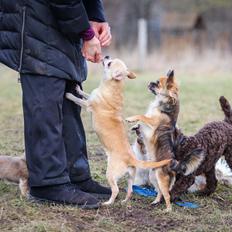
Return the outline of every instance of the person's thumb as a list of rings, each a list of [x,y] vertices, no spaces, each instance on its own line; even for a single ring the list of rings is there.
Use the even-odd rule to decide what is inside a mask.
[[[100,36],[98,31],[95,26],[94,28],[92,28],[95,34],[96,38],[98,38],[98,40]]]

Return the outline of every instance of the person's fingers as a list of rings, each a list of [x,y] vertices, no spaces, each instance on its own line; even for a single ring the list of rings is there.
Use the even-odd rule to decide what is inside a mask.
[[[99,38],[99,36],[100,36],[97,28],[96,27],[92,27],[92,28],[94,32],[96,37]]]
[[[91,56],[87,56],[86,59],[91,62],[95,63],[95,57]]]
[[[102,47],[106,47],[110,45],[112,40],[112,37],[111,36],[106,39],[107,40],[102,41],[101,45]]]
[[[109,36],[110,35],[110,31],[109,27],[103,27],[99,37],[99,39],[101,42],[104,38]]]
[[[83,51],[82,54],[84,58],[85,56],[85,59],[89,61],[94,62],[94,57],[89,54],[88,53],[87,51]]]
[[[101,34],[100,34],[99,38],[101,45],[102,46],[104,47],[110,45],[111,40],[112,38],[111,34],[110,29],[109,27],[105,27]]]
[[[96,53],[95,56],[95,62],[98,63],[102,60],[102,56],[101,53]]]
[[[110,41],[111,39],[111,34],[109,33],[107,34],[103,37],[101,39],[101,41],[100,39],[101,44],[107,42],[105,41]]]
[[[101,51],[94,50],[96,51],[92,53],[94,54],[89,55],[91,54],[86,54],[85,58],[89,61],[93,62],[94,63],[99,63],[101,60],[101,55],[102,57],[101,50],[102,49],[98,49]]]
[[[94,38],[88,41],[84,41],[84,44],[82,49],[82,53],[86,60],[96,63],[96,62],[100,62],[102,54],[101,53],[101,47],[100,42],[95,36]]]
[[[101,61],[102,53],[100,44],[100,42],[98,46],[96,46],[95,55],[95,62],[98,63]]]

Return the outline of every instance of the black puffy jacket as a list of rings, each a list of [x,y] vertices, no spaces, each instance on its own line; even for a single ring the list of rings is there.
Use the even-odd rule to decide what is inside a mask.
[[[86,65],[85,60],[81,54],[81,41],[79,33],[89,28],[89,20],[101,22],[105,21],[102,3],[102,0],[0,0],[0,62],[21,73],[27,73],[58,77],[81,82],[86,79]]]

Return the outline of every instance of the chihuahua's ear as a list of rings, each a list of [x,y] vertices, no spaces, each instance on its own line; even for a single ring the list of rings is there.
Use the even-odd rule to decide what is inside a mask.
[[[169,70],[167,74],[168,80],[166,80],[170,83],[173,83],[174,81],[174,70]]]
[[[130,79],[135,79],[136,78],[136,74],[130,71],[127,71],[127,77]]]

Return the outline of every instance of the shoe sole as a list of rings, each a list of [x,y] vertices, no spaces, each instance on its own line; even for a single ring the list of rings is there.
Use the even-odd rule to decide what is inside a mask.
[[[76,207],[81,209],[85,209],[89,210],[93,209],[97,209],[99,208],[101,204],[100,203],[96,204],[88,205],[87,204],[81,205],[76,204],[68,203],[57,201],[51,200],[35,197],[31,195],[29,195],[28,200],[32,203],[45,204],[54,205],[54,204],[66,206],[66,205]]]
[[[104,194],[92,193],[88,193],[90,194],[96,198],[100,200],[105,200],[110,198],[112,196],[108,194]]]

